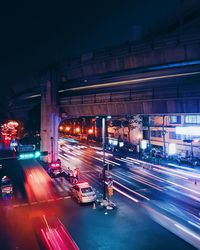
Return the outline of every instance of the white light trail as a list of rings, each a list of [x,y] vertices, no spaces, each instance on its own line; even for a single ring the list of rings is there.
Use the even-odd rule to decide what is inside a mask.
[[[171,184],[186,190],[194,193],[200,195],[200,192],[186,187],[176,183],[166,180],[166,182],[170,183]]]
[[[194,233],[190,230],[183,226],[179,224],[175,224],[177,223],[173,224],[178,228],[180,229],[191,236],[195,238],[199,241],[200,241],[200,237]]]
[[[168,75],[157,76],[141,78],[137,79],[126,80],[113,82],[103,83],[102,83],[91,85],[77,87],[65,89],[63,90],[59,90],[59,92],[71,91],[82,90],[89,89],[93,89],[109,87],[121,85],[127,85],[136,83],[145,82],[153,80],[161,79],[165,79],[179,77],[191,75],[195,75],[200,74],[200,72],[196,71],[198,72],[180,73]]]
[[[114,179],[114,183],[116,183],[120,186],[121,186],[127,190],[143,198],[147,200],[151,200],[150,199],[143,195],[142,195],[139,193],[135,191],[134,191],[131,189],[122,184],[115,180]]]
[[[168,175],[174,176],[180,178],[181,179],[188,180],[188,178],[180,175],[178,174],[173,173],[169,173],[169,172],[165,170],[159,169],[154,168],[154,171],[160,172],[165,174]]]
[[[191,221],[188,221],[188,223],[198,228],[199,229],[200,229],[200,225],[197,224]]]
[[[115,187],[112,188],[121,194],[125,196],[133,201],[137,203],[138,202],[140,201],[134,198],[122,191]]]
[[[143,180],[145,179],[138,176],[136,177],[135,175],[134,177],[129,174],[128,177],[134,180],[135,181],[142,183],[145,185],[149,186],[159,191],[163,191],[163,189],[162,189],[158,186],[153,184],[146,180]],[[127,178],[127,175],[124,175],[126,174],[120,172],[120,174],[126,176]]]

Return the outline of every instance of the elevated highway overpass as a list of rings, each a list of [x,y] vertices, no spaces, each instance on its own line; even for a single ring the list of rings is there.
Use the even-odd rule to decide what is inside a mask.
[[[25,119],[27,111],[36,104],[41,104],[41,133],[44,132],[42,136],[42,141],[48,141],[48,145],[44,145],[44,151],[49,150],[51,144],[50,137],[57,138],[57,127],[59,122],[63,117],[98,116],[106,115],[121,116],[134,114],[196,113],[200,113],[200,36],[194,35],[189,37],[171,37],[159,38],[144,43],[136,44],[127,44],[121,47],[111,49],[108,51],[89,53],[76,60],[61,66],[58,70],[49,71],[44,74],[35,86],[24,91],[10,100],[10,110],[15,117],[19,117]]]

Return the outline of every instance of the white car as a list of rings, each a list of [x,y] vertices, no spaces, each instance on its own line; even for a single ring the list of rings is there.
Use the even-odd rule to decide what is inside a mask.
[[[76,198],[79,203],[88,203],[96,201],[96,195],[94,189],[86,182],[82,182],[84,183],[79,183],[71,187],[70,189],[72,196]]]

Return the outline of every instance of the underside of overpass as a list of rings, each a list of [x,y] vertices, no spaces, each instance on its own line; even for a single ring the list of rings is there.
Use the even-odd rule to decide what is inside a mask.
[[[129,81],[129,84],[125,85],[121,84],[120,88],[117,86],[112,86],[112,82],[108,85],[104,87],[91,89],[92,88],[81,90],[77,93],[70,90],[60,97],[60,111],[63,117],[96,116],[109,115],[116,116],[120,116],[140,114],[158,114],[181,113],[200,113],[200,71],[197,67],[192,73],[180,73],[180,75],[166,75],[165,79],[162,78],[152,79],[152,77],[140,79],[138,79],[138,83]],[[145,80],[149,79],[149,81]]]

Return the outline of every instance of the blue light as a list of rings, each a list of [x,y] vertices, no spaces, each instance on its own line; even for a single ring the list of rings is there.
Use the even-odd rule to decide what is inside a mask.
[[[24,157],[25,159],[25,155],[24,154],[20,154],[20,156],[19,157],[23,159]]]
[[[35,154],[35,158],[36,158],[40,157],[41,153],[38,151],[36,151]]]

